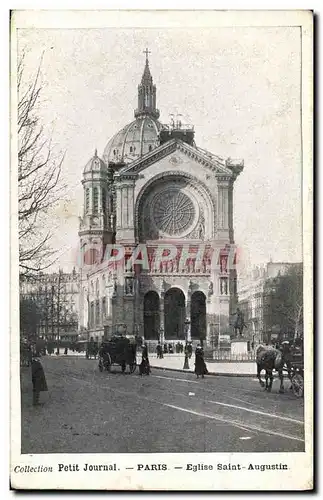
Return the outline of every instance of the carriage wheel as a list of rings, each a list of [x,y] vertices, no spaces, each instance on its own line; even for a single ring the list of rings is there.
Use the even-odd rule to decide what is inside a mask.
[[[304,391],[304,381],[303,377],[300,373],[296,373],[293,377],[291,383],[292,381],[292,384],[293,392],[295,396],[300,398],[303,397]]]
[[[136,369],[137,366],[136,363],[131,364],[129,366],[130,374],[134,373]]]

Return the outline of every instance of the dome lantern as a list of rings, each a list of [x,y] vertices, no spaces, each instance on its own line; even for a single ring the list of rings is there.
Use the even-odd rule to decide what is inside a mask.
[[[152,76],[150,72],[148,56],[149,52],[147,48],[144,52],[146,55],[146,59],[144,71],[142,77],[141,82],[138,87],[138,107],[134,113],[135,118],[148,115],[156,119],[158,119],[160,115],[159,111],[156,107],[156,85],[153,84],[153,80]]]

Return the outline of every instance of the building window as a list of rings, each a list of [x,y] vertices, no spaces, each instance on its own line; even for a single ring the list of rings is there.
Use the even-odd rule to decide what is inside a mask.
[[[100,323],[100,303],[98,299],[96,302],[96,316],[95,321],[97,327]]]
[[[220,278],[220,294],[223,295],[228,295],[228,279],[226,278]]]
[[[85,200],[86,212],[88,212],[90,204],[90,191],[88,187],[86,190],[86,198]]]
[[[130,153],[134,152],[133,151],[133,149],[131,145],[130,147]]]
[[[93,328],[94,326],[94,302],[91,302],[90,309],[90,319],[89,317],[90,328]]]
[[[106,191],[103,187],[102,192],[102,208],[104,214],[106,211]]]
[[[102,300],[102,324],[105,319],[106,317],[106,299],[105,296]]]
[[[149,152],[153,151],[152,150],[152,145],[149,145]]]
[[[98,212],[98,189],[96,186],[93,190],[93,210],[94,212]]]

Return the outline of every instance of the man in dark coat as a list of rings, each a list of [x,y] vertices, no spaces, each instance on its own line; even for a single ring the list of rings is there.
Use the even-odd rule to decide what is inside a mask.
[[[32,378],[33,390],[33,405],[35,406],[39,405],[40,392],[48,391],[46,380],[43,368],[39,358],[33,357],[31,365]]]
[[[157,358],[161,359],[163,356],[162,350],[162,346],[161,346],[160,342],[158,342],[156,352],[157,350]]]
[[[198,345],[195,352],[195,374],[197,375],[197,379],[200,375],[204,378],[204,375],[208,373],[204,359],[204,352],[201,346],[199,345]]]

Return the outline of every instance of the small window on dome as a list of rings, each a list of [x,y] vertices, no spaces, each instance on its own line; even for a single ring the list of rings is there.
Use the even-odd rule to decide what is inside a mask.
[[[153,151],[152,150],[152,145],[149,145],[149,152]]]
[[[113,150],[113,154],[116,155],[116,150]]]
[[[134,152],[133,151],[133,147],[131,145],[130,147],[130,153]]]

